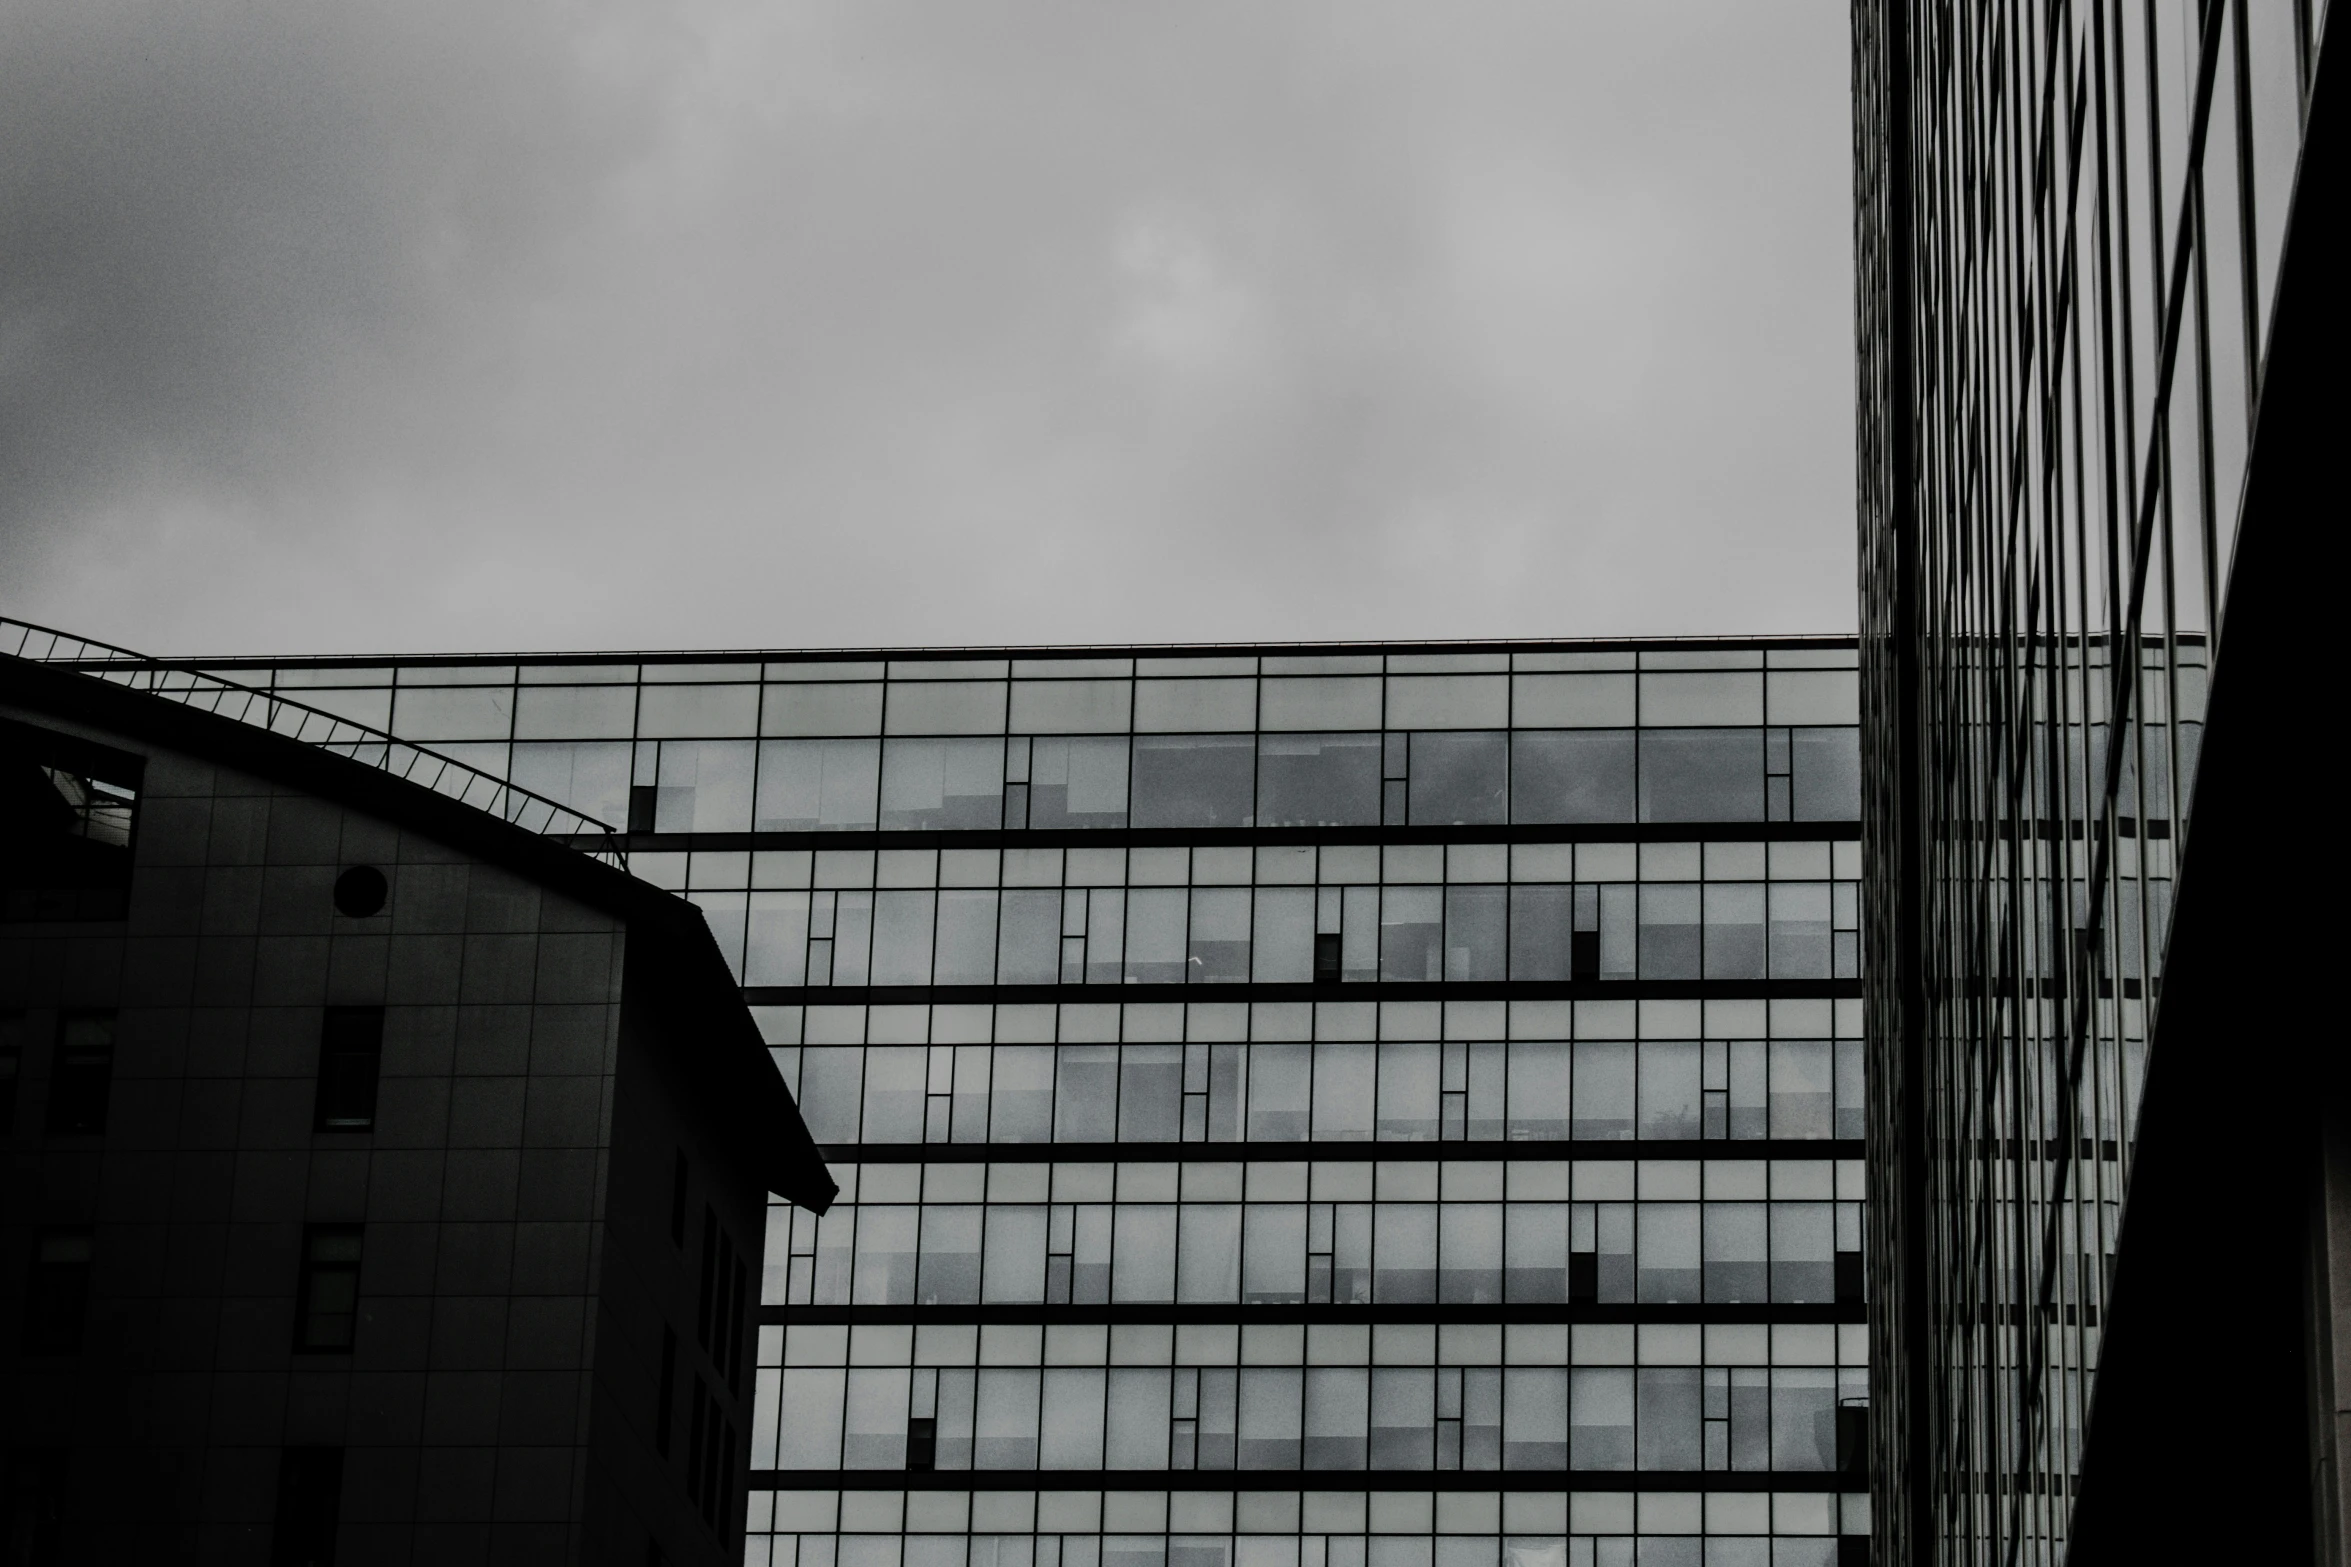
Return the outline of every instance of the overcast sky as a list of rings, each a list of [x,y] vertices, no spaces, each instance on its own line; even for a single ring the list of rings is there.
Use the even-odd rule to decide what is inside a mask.
[[[1848,630],[1853,622],[1848,49],[1841,3],[1379,0],[8,0],[0,6],[0,610],[156,652],[771,646]]]

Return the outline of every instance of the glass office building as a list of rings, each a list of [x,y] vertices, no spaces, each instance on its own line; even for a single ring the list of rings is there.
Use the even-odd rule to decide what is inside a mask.
[[[390,666],[326,660],[221,667],[445,752],[627,828],[630,866],[702,906],[844,1191],[825,1218],[772,1208],[758,1356],[749,1560],[763,1567],[1556,1567],[1572,1564],[1818,1564],[1866,1559],[1859,800],[1852,642],[1762,641],[417,659]]]
[[[2139,1181],[2165,1040],[2186,1072],[2264,1031],[2243,981],[2293,972],[2273,910],[2289,883],[2246,897],[2219,889],[2250,862],[2232,837],[2277,802],[2211,806],[2221,695],[2234,657],[2241,704],[2280,699],[2302,676],[2271,644],[2300,615],[2287,588],[2246,586],[2258,525],[2300,527],[2304,424],[2331,400],[2343,266],[2320,231],[2342,182],[2320,87],[2342,23],[2322,1],[1936,7],[1860,0],[1855,20],[1863,668],[1873,1060],[1873,1241],[1880,1552],[1885,1561],[2051,1563],[2067,1560],[2103,1432],[2113,1467],[2105,1516],[2130,1508],[2191,1553],[2189,1523],[2233,1494],[2235,1548],[2253,1551],[2256,1525],[2306,1536],[2297,1495],[2262,1501],[2229,1468],[2271,1435],[2206,1399],[2188,1342],[2235,1346],[2240,1384],[2269,1345],[2300,1362],[2301,1308],[2257,1329],[2234,1325],[2263,1211],[2301,1213],[2299,1192],[2253,1181],[2199,1220],[2201,1236],[2168,1273],[2153,1239],[2134,1304],[2131,1235],[2185,1210]],[[2181,1180],[2214,1194],[2255,1167],[2298,1095],[2282,1046],[2180,1085],[2202,1099]],[[2190,865],[2206,886],[2207,916],[2272,942],[2237,954],[2235,1029],[2188,1027],[2178,990]],[[2125,1376],[2096,1374],[2135,1308],[2148,1323],[2186,1301],[2170,1353]],[[2308,1475],[2300,1413],[2288,1411],[2279,1463]],[[2300,1239],[2277,1240],[2298,1271]]]

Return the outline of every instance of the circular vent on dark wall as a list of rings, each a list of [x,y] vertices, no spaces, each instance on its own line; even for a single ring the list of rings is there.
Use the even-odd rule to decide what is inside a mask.
[[[333,896],[336,909],[345,916],[364,917],[375,915],[384,907],[388,894],[388,882],[383,872],[376,867],[363,865],[349,868],[342,872],[335,883]]]

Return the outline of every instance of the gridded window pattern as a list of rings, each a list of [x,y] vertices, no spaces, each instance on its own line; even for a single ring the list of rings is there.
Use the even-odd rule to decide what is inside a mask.
[[[1657,1001],[1637,1002],[1400,1003],[1039,1005],[765,1009],[772,1037],[837,1038],[847,1023],[872,1043],[778,1046],[774,1054],[822,1143],[1360,1142],[1858,1139],[1864,1110],[1857,1001]]]
[[[843,1198],[824,1218],[771,1205],[765,1293],[772,1305],[1545,1303],[1837,1302],[1841,1252],[1859,1262],[1862,1184],[1859,1159],[1615,1160],[1147,1163],[833,1166]]]
[[[753,989],[840,986],[1392,982],[1537,982],[1724,979],[1847,980],[1859,975],[1857,846],[1813,843],[1626,843],[965,850],[639,852],[635,873],[686,892],[704,911],[741,980]],[[1317,974],[1318,942],[1336,946],[1336,973]]]
[[[2314,67],[2319,6],[2219,0],[2199,6],[1858,6],[1855,33],[1864,679],[1874,860],[1893,872],[1876,883],[1872,946],[1905,957],[1877,968],[1880,1030],[1914,1062],[1907,1103],[1882,1106],[1887,1156],[1920,1159],[1883,1185],[1919,1193],[1922,1205],[1878,1246],[1886,1323],[1919,1325],[1880,1353],[1931,1436],[1931,1451],[1906,1450],[1905,1421],[1880,1421],[1891,1496],[1883,1558],[2053,1564],[2066,1556],[2081,1430],[2100,1346],[2073,1300],[2080,1256],[2108,1257],[2126,1180],[2148,1021],[2217,636]],[[1901,1301],[1894,1260],[1914,1256],[1933,1298]]]
[[[1757,644],[780,656],[284,667],[257,676],[627,827],[632,871],[699,904],[844,1190],[823,1220],[770,1210],[745,1455],[754,1563],[802,1567],[1513,1567],[1850,1562],[1869,1515],[1851,1486],[1865,1432],[1857,656],[1850,643],[1788,640]],[[1343,1490],[1215,1490],[1286,1471],[1326,1471]],[[948,1490],[981,1471],[1046,1489]]]
[[[1756,726],[1644,732],[1628,729],[1323,734],[945,737],[640,741],[634,755],[629,807],[632,829],[651,832],[803,832],[1117,828],[1149,829],[1850,820],[1858,808],[1857,742],[1850,727]],[[517,742],[516,771],[581,796],[583,764],[616,778],[625,748],[608,742]]]
[[[1359,1491],[943,1490],[813,1490],[755,1493],[747,1558],[752,1567],[1637,1567],[1841,1567],[1840,1541],[1865,1539],[1870,1524],[1867,1494],[1811,1489],[1765,1491]]]
[[[714,662],[284,667],[232,673],[444,752],[619,826],[661,833],[1475,825],[1701,821],[1851,821],[1859,814],[1853,652],[1794,644],[1764,649],[860,661],[745,658]]]
[[[1864,1352],[1859,1325],[1401,1324],[931,1324],[841,1326],[799,1325],[764,1330],[754,1470],[1217,1470],[1834,1472],[1841,1466],[1837,1410],[1866,1398],[1865,1370],[1840,1358]]]

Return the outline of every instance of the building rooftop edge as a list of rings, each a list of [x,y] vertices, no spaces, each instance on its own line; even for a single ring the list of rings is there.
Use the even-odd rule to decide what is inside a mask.
[[[1853,632],[1749,635],[1467,639],[935,645],[772,648],[631,649],[320,654],[177,654],[157,657],[158,662],[225,668],[263,666],[361,666],[427,663],[515,663],[674,662],[755,658],[780,661],[959,659],[977,657],[1016,658],[1285,656],[1324,653],[1411,653],[1549,651],[1600,652],[1676,648],[1690,651],[1858,647],[1858,636]]]

